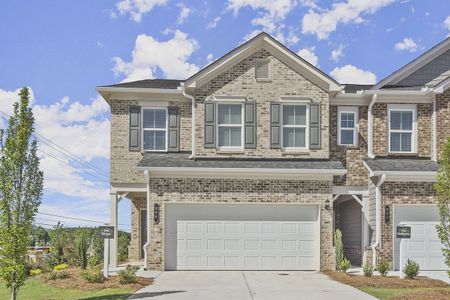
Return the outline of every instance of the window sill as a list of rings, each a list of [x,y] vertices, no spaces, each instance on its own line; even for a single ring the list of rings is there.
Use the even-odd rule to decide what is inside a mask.
[[[256,78],[256,82],[267,83],[273,81],[269,78]]]
[[[289,154],[306,155],[310,154],[310,150],[308,149],[302,149],[304,150],[296,149],[283,149],[282,152],[282,154],[291,155]]]
[[[217,149],[216,152],[218,154],[244,154],[244,149]]]

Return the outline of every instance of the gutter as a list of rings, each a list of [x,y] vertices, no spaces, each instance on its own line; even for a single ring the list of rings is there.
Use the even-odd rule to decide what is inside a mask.
[[[377,100],[378,96],[378,95],[376,92],[374,95],[373,93],[372,99],[369,105],[368,110],[368,156],[369,158],[373,158],[375,157],[373,153],[373,114],[372,112],[373,106]]]
[[[191,154],[188,159],[192,159],[195,160],[195,116],[196,118],[195,109],[195,98],[191,95],[189,93],[188,95],[183,81],[181,84],[183,96],[189,99],[191,99],[192,106],[191,117]]]
[[[147,240],[145,244],[144,245],[144,270],[146,270],[148,265],[148,255],[147,251],[149,244],[150,246],[151,230],[150,209],[150,184],[149,179],[150,181],[150,175],[148,170],[144,170],[144,177],[147,183],[146,189],[147,189],[146,205],[147,231]]]
[[[376,191],[375,189],[376,197],[376,239],[375,243],[371,246],[372,250],[372,266],[376,266],[377,257],[376,254],[377,249],[375,249],[379,246],[381,239],[381,195],[380,188],[386,179],[386,175],[384,173],[382,176],[381,174],[381,178],[379,181],[376,185]]]
[[[432,103],[432,149],[431,158],[433,161],[437,161],[437,121],[436,100],[436,96],[434,93]]]

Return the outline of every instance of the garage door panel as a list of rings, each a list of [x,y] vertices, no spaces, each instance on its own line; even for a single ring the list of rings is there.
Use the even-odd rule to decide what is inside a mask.
[[[175,234],[167,234],[166,239],[166,269],[193,270],[235,270],[239,269],[256,270],[317,270],[319,263],[319,229],[317,216],[308,216],[307,220],[316,220],[314,221],[295,221],[264,221],[264,214],[257,214],[253,211],[242,215],[256,215],[258,220],[231,220],[236,216],[227,214],[223,208],[222,220],[201,220],[202,214],[198,215],[198,220],[182,220],[180,211],[170,216],[171,205],[166,211],[170,213],[166,220],[167,227],[177,228]],[[264,211],[269,215],[265,218],[269,219],[273,217],[280,218],[280,214],[273,210],[265,207]],[[306,211],[318,212],[317,208],[311,211],[311,206],[297,206],[297,211],[304,207]],[[286,205],[285,209],[292,215],[293,206]],[[194,218],[191,214],[187,218]],[[258,207],[253,206],[257,211]],[[174,256],[169,257],[173,252]],[[207,213],[207,209],[202,209]],[[168,229],[167,232],[173,232]],[[272,205],[279,208],[280,206]]]

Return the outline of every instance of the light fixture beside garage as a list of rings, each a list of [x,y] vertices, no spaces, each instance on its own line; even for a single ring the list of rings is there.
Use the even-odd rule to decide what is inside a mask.
[[[159,224],[160,218],[160,204],[156,203],[154,205],[154,222],[155,224]]]
[[[389,205],[386,205],[385,208],[385,212],[384,216],[385,220],[385,224],[388,224],[386,225],[390,224],[390,209]]]
[[[325,200],[325,204],[324,208],[327,210],[331,210],[330,201],[331,200],[327,199]]]

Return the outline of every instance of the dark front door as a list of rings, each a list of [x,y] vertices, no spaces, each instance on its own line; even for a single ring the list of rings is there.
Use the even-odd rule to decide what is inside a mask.
[[[147,210],[141,210],[140,213],[140,258],[143,259],[144,257],[144,252],[143,248],[147,241]]]

